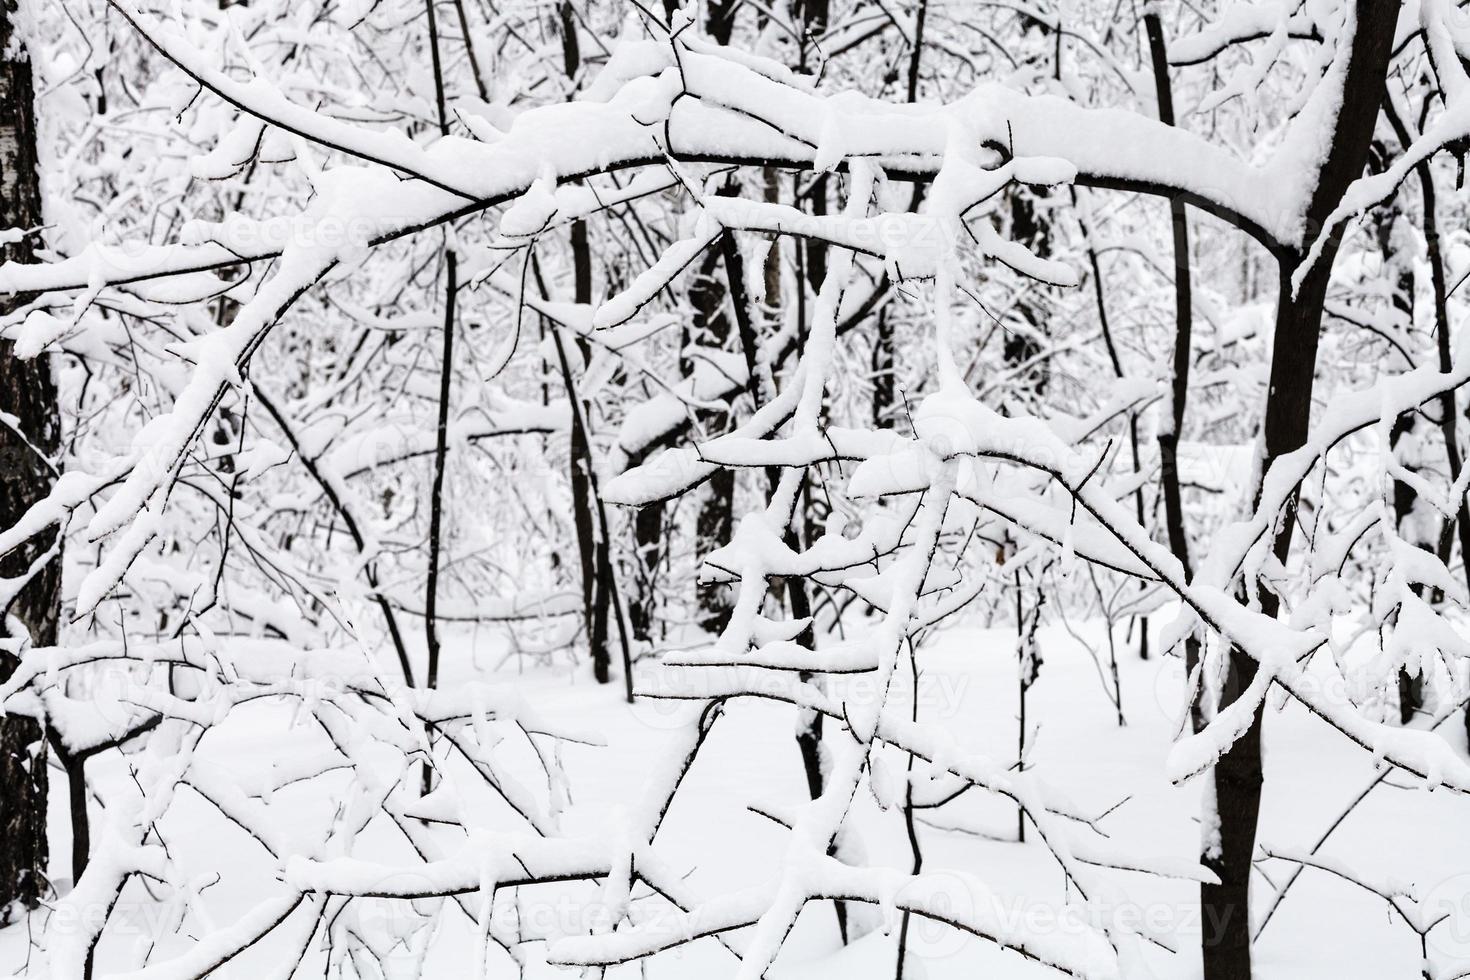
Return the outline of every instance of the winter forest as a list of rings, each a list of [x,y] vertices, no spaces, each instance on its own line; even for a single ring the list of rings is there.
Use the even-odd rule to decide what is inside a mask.
[[[97,979],[1033,980],[1462,980],[1470,977],[1470,195],[1470,3],[1465,0],[0,0],[0,977]]]

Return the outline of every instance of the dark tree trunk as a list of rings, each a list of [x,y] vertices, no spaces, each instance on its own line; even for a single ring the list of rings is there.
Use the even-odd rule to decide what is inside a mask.
[[[826,241],[814,235],[804,243],[805,269],[807,283],[813,293],[819,292],[825,280],[828,263],[829,247]],[[808,192],[810,213],[817,216],[823,216],[829,214],[829,184],[827,176],[823,175],[812,182]]]
[[[66,775],[70,808],[72,840],[71,863],[72,878],[74,882],[80,879],[88,863],[90,854],[90,815],[88,809],[85,770],[87,755],[75,755],[67,750],[58,732],[48,727],[47,738],[52,750]]]
[[[1341,229],[1325,229],[1326,219],[1339,202],[1347,186],[1363,172],[1378,111],[1399,4],[1382,0],[1356,0],[1356,23],[1340,107],[1305,220],[1309,241],[1324,229],[1329,234],[1324,248],[1293,297],[1292,279],[1302,259],[1289,255],[1281,257],[1279,295],[1267,402],[1263,427],[1263,475],[1277,458],[1302,446],[1307,435],[1323,306]],[[1261,729],[1262,713],[1259,706],[1248,729],[1218,761],[1214,774],[1219,833],[1218,850],[1207,849],[1204,861],[1220,878],[1220,885],[1201,885],[1204,980],[1248,980],[1251,976],[1249,886],[1262,788]],[[1239,648],[1232,647],[1222,704],[1228,704],[1253,682],[1257,664]],[[1286,563],[1296,522],[1294,500],[1286,507],[1273,548],[1279,561]],[[1274,617],[1279,608],[1279,598],[1268,589],[1261,590],[1261,611]],[[1257,588],[1257,583],[1245,582],[1242,588]]]
[[[1409,325],[1413,323],[1416,290],[1413,263],[1396,261],[1399,243],[1394,233],[1407,218],[1395,203],[1373,212],[1372,224],[1386,275],[1393,270],[1393,284],[1390,299],[1391,306]],[[1434,554],[1439,536],[1424,534],[1422,521],[1414,517],[1418,495],[1411,483],[1395,478],[1393,484],[1394,527],[1403,539]],[[1424,432],[1419,425],[1418,409],[1397,418],[1391,430],[1390,446],[1405,469],[1417,474],[1423,465],[1422,445]],[[1406,669],[1400,669],[1397,680],[1398,697],[1401,723],[1408,724],[1422,705],[1424,692],[1422,674],[1411,675]],[[1375,174],[1383,172],[1392,163],[1392,153],[1384,142],[1375,139],[1370,146],[1368,169]],[[1401,144],[1407,145],[1409,138],[1395,114],[1390,99],[1384,98],[1383,109],[1398,134]],[[1458,453],[1452,438],[1446,441],[1454,475],[1458,475]],[[1434,226],[1432,208],[1425,218],[1426,235]],[[1422,594],[1422,585],[1415,583],[1409,587],[1416,596]],[[1437,242],[1429,245],[1431,261],[1437,253]],[[1407,367],[1414,366],[1405,352]],[[1451,414],[1450,433],[1455,429]],[[1433,204],[1432,186],[1428,197]],[[1404,442],[1406,436],[1410,439],[1407,448]]]
[[[1426,551],[1435,552],[1435,538],[1424,535],[1415,514],[1418,495],[1412,484],[1396,478],[1393,482],[1393,504],[1395,528],[1402,538]],[[1399,457],[1399,461],[1408,472],[1417,473],[1422,469],[1421,445],[1423,437],[1417,410],[1400,416],[1393,425],[1390,436],[1390,447]],[[1374,214],[1374,227],[1385,269],[1393,269],[1396,249],[1393,230],[1403,218],[1397,207],[1387,207]],[[1412,675],[1401,667],[1397,680],[1401,724],[1408,724],[1423,704],[1423,675]],[[1414,311],[1415,281],[1412,264],[1399,264],[1391,300],[1392,307],[1412,324]],[[1387,150],[1375,141],[1372,152],[1374,162],[1382,156],[1385,167]],[[1410,590],[1416,595],[1422,595],[1422,585],[1413,583]],[[1451,458],[1457,461],[1458,453],[1451,447]],[[1406,436],[1410,444],[1405,453],[1404,442]],[[1376,173],[1380,169],[1370,164]]]
[[[1175,283],[1175,342],[1172,360],[1171,411],[1168,425],[1161,427],[1158,437],[1162,492],[1168,541],[1173,555],[1180,563],[1187,582],[1192,578],[1187,533],[1182,510],[1182,496],[1178,471],[1177,448],[1183,427],[1188,396],[1192,334],[1192,280],[1187,209],[1184,202],[1176,197],[1170,201]],[[1160,122],[1176,125],[1172,94],[1172,87],[1162,26],[1156,11],[1151,8],[1144,18],[1155,82]],[[1192,634],[1184,640],[1186,677],[1193,677],[1199,662],[1200,644],[1198,637]],[[1197,731],[1202,723],[1200,700],[1195,696],[1190,705],[1191,727]]]
[[[729,45],[735,22],[735,16],[741,4],[738,0],[709,0],[706,19],[706,29],[713,40],[722,45]]]
[[[657,585],[664,552],[664,507],[661,502],[643,506],[637,513],[633,523],[634,543],[632,595],[629,601],[629,623],[634,639],[644,643],[651,643],[654,638],[654,627],[657,617]],[[644,463],[649,453],[640,453],[629,458],[629,468]],[[649,452],[656,452],[658,447],[652,447]]]
[[[1086,249],[1091,270],[1100,331],[1115,375],[1121,382],[1126,376],[1110,324],[1104,283],[1099,256],[1088,228]],[[1133,473],[1141,473],[1141,460],[1137,411],[1129,414],[1128,427]],[[1141,660],[1149,660],[1149,617],[1145,615],[1138,617],[1139,633],[1139,655]],[[1134,493],[1135,517],[1140,527],[1146,524],[1147,510],[1143,489],[1141,483]],[[1076,191],[1072,189],[1073,204],[1077,203]],[[1117,696],[1121,707],[1121,693]]]
[[[437,608],[441,563],[441,544],[444,507],[444,488],[447,458],[447,443],[453,370],[456,297],[458,287],[457,256],[451,246],[446,246],[445,311],[441,353],[439,396],[430,502],[430,523],[428,545],[428,565],[425,586],[425,636],[427,657],[426,684],[429,689],[437,689],[441,649],[437,618]],[[433,765],[426,761],[422,775],[422,789],[426,796],[432,789]]]
[[[713,474],[704,487],[696,522],[696,537],[698,553],[703,556],[730,541],[734,529],[733,502],[736,481],[734,469],[721,467]],[[721,634],[730,620],[731,607],[725,587],[701,585],[698,589],[698,621],[704,631],[713,636]],[[722,422],[725,413],[720,413]]]
[[[1421,161],[1415,169],[1421,192],[1423,229],[1433,297],[1438,364],[1441,371],[1448,373],[1452,366],[1450,327],[1448,316],[1448,288],[1441,240],[1438,232],[1437,197],[1431,169],[1427,161]],[[1448,566],[1457,533],[1459,540],[1464,571],[1470,586],[1470,507],[1461,499],[1454,519],[1445,521],[1433,549],[1441,561]],[[1445,391],[1440,398],[1440,429],[1444,441],[1451,482],[1457,480],[1463,467],[1457,430],[1459,411],[1455,391]],[[1401,718],[1406,724],[1423,702],[1423,677],[1410,679],[1401,675],[1400,687]],[[1407,147],[1413,138],[1389,99],[1385,98],[1383,104],[1386,115],[1401,145]],[[1409,294],[1412,298],[1412,273],[1405,270],[1409,280]],[[1470,713],[1466,714],[1467,733],[1470,733]]]
[[[624,671],[625,697],[629,704],[634,701],[631,646],[610,554],[611,532],[605,506],[601,497],[590,447],[588,417],[590,403],[579,398],[574,374],[559,329],[553,327],[551,335],[571,410],[572,449],[576,452],[571,461],[572,479],[582,481],[580,498],[586,507],[575,516],[585,517],[587,529],[579,538],[584,566],[584,599],[591,603],[586,624],[589,637],[595,679],[601,684],[611,681],[609,639],[610,624],[617,627]],[[547,291],[537,272],[538,287],[545,298]],[[586,563],[590,557],[592,564],[588,572]]]
[[[1016,309],[1030,330],[1006,332],[1002,346],[1003,359],[1017,390],[1032,392],[1039,399],[1046,393],[1050,379],[1045,360],[1026,367],[1044,351],[1041,338],[1045,336],[1049,318],[1047,294],[1042,288],[1026,291],[1017,301]],[[1045,217],[1038,213],[1038,203],[1048,195],[1045,188],[1024,189],[1014,186],[1006,193],[1009,199],[1010,237],[1044,259],[1052,255],[1049,225]]]
[[[590,466],[590,439],[585,427],[588,404],[579,402],[574,373],[558,331],[553,327],[553,336],[564,386],[572,408],[569,464],[574,520],[579,552],[584,618],[594,676],[599,683],[610,682],[610,657],[607,645],[607,593],[600,587],[605,583],[603,553],[606,543],[601,537],[595,524],[593,475]]]
[[[1395,526],[1402,538],[1426,551],[1435,552],[1434,543],[1424,540],[1414,514],[1418,494],[1410,483],[1395,479],[1393,485],[1393,501]],[[1397,683],[1400,719],[1401,724],[1409,724],[1423,705],[1424,687],[1422,671],[1411,675],[1406,668],[1399,668]],[[1397,452],[1405,436],[1417,443],[1419,439],[1417,413],[1410,412],[1396,420],[1390,439],[1391,448]],[[1417,473],[1420,469],[1416,447],[1415,458],[1399,460],[1407,471]],[[1423,586],[1414,582],[1410,587],[1414,595],[1422,595]]]
[[[698,277],[689,292],[694,309],[695,344],[708,349],[722,351],[727,348],[732,333],[730,321],[724,308],[728,289],[716,276],[722,250],[710,249],[702,263]],[[733,533],[733,500],[735,488],[735,471],[730,468],[719,468],[701,489],[696,524],[696,551],[701,557],[726,544]],[[700,586],[698,590],[698,620],[701,628],[711,635],[719,635],[729,621],[730,605],[723,586]],[[721,434],[729,428],[730,414],[723,410],[706,410],[698,413],[705,431],[712,436]]]
[[[815,42],[825,33],[830,18],[830,0],[792,0],[791,7],[794,21],[802,27],[802,35],[800,40],[798,71],[809,74],[815,72],[817,67],[816,63],[821,57]]]
[[[0,716],[0,923],[38,904],[48,891],[46,822],[47,776],[43,731],[35,720],[18,716]],[[60,423],[51,355],[44,354],[28,360],[17,359],[11,342],[0,340],[0,410],[13,418],[19,432],[0,422],[0,527],[10,527],[52,488],[60,442]],[[43,224],[37,166],[34,97],[31,65],[14,25],[17,9],[16,0],[0,0],[0,223],[9,228],[36,228]],[[58,552],[36,571],[0,618],[0,635],[4,635],[7,616],[17,619],[35,646],[51,646],[57,642],[60,605],[61,566],[56,527],[51,527],[0,558],[0,578],[22,577],[54,547]],[[34,262],[32,239],[28,238],[0,248],[0,257],[7,261]],[[0,680],[8,678],[15,668],[14,658],[0,654]],[[18,297],[4,304],[7,312],[24,300]]]
[[[610,680],[610,658],[607,646],[607,595],[601,588],[602,551],[606,546],[595,525],[592,477],[588,463],[590,459],[590,437],[583,423],[590,405],[574,405],[570,438],[569,466],[574,519],[580,564],[584,619],[595,680],[602,684]],[[559,347],[564,384],[570,401],[578,398],[572,367]]]
[[[445,249],[445,311],[442,340],[434,458],[430,500],[430,520],[425,598],[426,684],[431,690],[437,687],[441,648],[437,620],[437,602],[439,586],[448,428],[453,376],[456,301],[458,288],[457,254],[446,236]],[[436,92],[440,136],[447,136],[449,131],[434,0],[426,0],[426,11]],[[425,760],[421,785],[422,793],[427,796],[433,789],[434,766],[431,758]]]
[[[572,491],[574,524],[578,544],[585,626],[595,680],[605,684],[611,679],[608,640],[609,593],[605,587],[610,576],[603,573],[609,563],[604,551],[610,545],[597,530],[591,461],[590,404],[577,404],[573,368],[559,346],[560,364],[569,401],[573,407],[569,457],[569,479]],[[589,305],[592,300],[592,264],[586,221],[575,220],[570,227],[570,246],[573,268],[574,302]],[[570,0],[564,0],[559,9],[565,73],[570,87],[574,85],[581,65],[575,15]],[[590,348],[585,339],[579,339],[578,345],[584,364],[590,355]]]
[[[875,429],[892,428],[896,396],[893,325],[885,308],[879,310],[872,350],[871,365],[873,387],[872,406],[872,424]]]

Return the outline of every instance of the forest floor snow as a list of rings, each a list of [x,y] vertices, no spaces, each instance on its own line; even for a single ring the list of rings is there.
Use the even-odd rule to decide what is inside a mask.
[[[1177,658],[1138,660],[1136,644],[1118,640],[1124,725],[1120,725],[1089,652],[1057,626],[1040,635],[1044,664],[1028,696],[1027,717],[1042,722],[1031,734],[1028,765],[1083,811],[1099,813],[1127,799],[1100,823],[1120,852],[1184,860],[1196,852],[1200,835],[1198,780],[1176,787],[1163,775],[1183,676]],[[704,896],[762,882],[778,870],[787,831],[750,807],[790,808],[807,790],[793,739],[794,708],[749,700],[730,704],[677,797],[658,840],[665,858]],[[1470,957],[1470,798],[1383,784],[1343,822],[1320,853],[1348,863],[1367,880],[1412,883],[1421,897],[1442,897],[1458,917],[1436,930],[1431,959]],[[1418,941],[1379,898],[1327,874],[1307,870],[1295,884],[1256,945],[1257,975],[1265,980],[1419,977]],[[574,799],[561,820],[567,833],[597,833],[619,809],[639,798],[644,778],[666,739],[671,712],[660,702],[622,703],[620,685],[596,686],[580,671],[542,669],[516,677],[519,689],[545,716],[604,733],[606,747],[568,745],[561,750]],[[1258,841],[1275,849],[1304,852],[1375,774],[1371,758],[1294,704],[1268,713],[1265,736],[1265,788]],[[967,832],[920,827],[925,872],[960,869],[987,882],[1006,914],[1034,929],[1069,928],[1055,913],[1066,897],[1061,872],[1033,831],[1017,844],[1015,806],[971,793],[930,816]],[[921,650],[921,717],[943,724],[968,748],[1013,759],[1018,735],[1014,631],[956,626]],[[185,922],[186,935],[229,924],[277,884],[270,857],[204,803],[178,805],[158,828],[176,860],[223,872],[219,885],[205,891],[214,923]],[[884,980],[893,976],[895,943],[875,909],[855,916],[878,927],[845,947],[839,944],[834,909],[826,904],[808,906],[770,975],[775,980]],[[1190,980],[1199,976],[1197,885],[1110,871],[1144,921],[1168,935],[1180,953],[1150,952],[1150,965],[1161,979]],[[915,919],[907,979],[1028,978],[1052,975],[1017,954]],[[219,733],[210,757],[241,783],[297,749],[286,706],[256,710]],[[124,925],[98,949],[98,976],[140,967],[156,933],[173,931],[165,910],[139,893],[127,893],[112,919]],[[708,938],[637,965],[610,969],[606,979],[733,977],[736,960]],[[445,910],[421,976],[457,980],[477,976],[474,927],[456,908]],[[906,869],[911,856],[899,814],[880,811],[868,795],[853,812],[865,861]],[[293,954],[287,937],[274,936],[215,974],[221,977],[287,976]],[[519,914],[552,916],[543,926],[576,931],[574,890],[544,901],[522,891]],[[28,952],[25,923],[0,931],[0,975],[25,972]],[[1292,866],[1276,859],[1262,864],[1252,890],[1257,919]],[[59,874],[68,851],[64,782],[53,780],[52,845]],[[293,797],[302,829],[331,819],[335,800]],[[526,945],[526,978],[578,975],[544,965],[544,944]],[[387,862],[407,857],[382,829],[381,854],[371,854],[371,834],[360,841],[358,855]],[[325,953],[314,945],[296,976],[322,976]],[[97,764],[97,785],[103,798],[124,774]],[[151,963],[181,951],[186,940],[174,936],[156,945]],[[515,977],[514,967],[499,953],[492,954],[488,977]],[[393,928],[396,902],[375,901],[385,928]],[[419,969],[411,960],[389,965],[400,976]],[[1446,738],[1464,739],[1457,719],[1444,727]],[[954,902],[971,900],[956,879]],[[1083,633],[1101,642],[1100,626]]]

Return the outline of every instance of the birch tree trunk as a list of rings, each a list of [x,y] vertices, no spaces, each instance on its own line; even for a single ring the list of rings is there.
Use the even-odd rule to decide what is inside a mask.
[[[0,922],[7,921],[22,909],[35,907],[48,891],[46,823],[47,776],[42,727],[32,719],[0,715]],[[15,357],[12,342],[0,339],[0,512],[0,527],[10,527],[36,502],[47,495],[56,475],[55,462],[60,443],[60,420],[50,354],[24,360]],[[42,225],[31,65],[24,45],[16,34],[18,0],[0,0],[0,226],[29,230]],[[57,639],[61,580],[60,548],[56,529],[51,527],[0,558],[0,601],[7,602],[0,635],[38,645],[54,645]],[[34,262],[32,239],[28,238],[0,247],[5,261]],[[15,658],[8,652],[0,652],[0,681],[14,671]],[[26,300],[17,296],[5,303],[7,312]]]

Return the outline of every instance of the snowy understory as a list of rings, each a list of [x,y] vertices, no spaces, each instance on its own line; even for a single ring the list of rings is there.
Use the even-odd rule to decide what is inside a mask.
[[[1469,0],[7,0],[0,2],[0,973],[47,980],[670,978],[901,980],[1066,976],[1093,980],[1470,980],[1470,411]]]
[[[1028,766],[1109,836],[1112,850],[1157,865],[1188,866],[1200,839],[1200,780],[1174,786],[1162,775],[1182,700],[1183,673],[1178,658],[1141,660],[1117,630],[1124,726],[1105,692],[1109,674],[1102,625],[1070,624],[1104,658],[1100,662],[1060,624],[1041,628],[1044,667],[1029,694]],[[1470,955],[1470,801],[1413,785],[1400,774],[1381,781],[1371,758],[1293,701],[1267,713],[1260,843],[1265,852],[1305,857],[1361,790],[1379,783],[1318,849],[1314,860],[1365,881],[1396,884],[1447,921],[1431,933],[1430,960],[1450,963]],[[805,800],[805,781],[792,737],[797,715],[789,705],[748,699],[732,701],[681,788],[659,836],[664,858],[695,894],[760,886],[779,874],[789,832],[776,821]],[[602,744],[567,744],[560,752],[573,797],[558,821],[562,835],[612,841],[688,711],[683,704],[644,697],[629,707],[612,686],[588,686],[575,670],[517,669],[497,643],[460,634],[448,658],[447,687],[470,678],[513,687],[553,729],[595,732]],[[197,876],[203,899],[181,924],[175,906],[152,899],[135,878],[112,911],[95,963],[105,976],[167,960],[281,895],[285,869],[217,809],[197,799],[181,799],[156,828],[174,860]],[[1026,843],[1016,843],[1016,807],[975,792],[922,816],[918,831],[925,873],[933,875],[941,909],[995,914],[1008,927],[1064,944],[1088,942],[1088,930],[1075,919],[1058,865],[1030,828]],[[1380,898],[1324,870],[1306,869],[1274,910],[1274,894],[1299,864],[1272,858],[1259,862],[1252,917],[1273,916],[1256,943],[1255,966],[1265,980],[1418,977],[1419,941]],[[301,957],[297,948],[312,917],[303,910],[214,976],[377,976],[442,978],[515,976],[513,963],[497,950],[481,963],[477,921],[440,901],[358,898],[343,915],[377,959],[327,949],[320,933]],[[953,732],[962,750],[1014,759],[1017,730],[1016,643],[1014,628],[982,629],[960,622],[920,650],[919,712]],[[193,764],[249,796],[312,764],[315,746],[296,703],[265,699],[237,711],[207,741]],[[893,976],[898,917],[878,906],[852,912],[853,941],[842,947],[831,903],[811,904],[768,975],[775,980],[887,980]],[[1121,910],[1180,951],[1150,953],[1149,964],[1161,980],[1198,978],[1201,917],[1196,884],[1113,870]],[[933,921],[913,920],[906,976],[934,980],[1055,976],[1016,954]],[[489,915],[500,925],[550,937],[585,935],[599,928],[596,884],[576,883],[499,890]],[[865,783],[842,845],[870,865],[907,869],[912,858],[899,809],[880,810]],[[309,851],[342,816],[329,780],[275,791],[268,800],[277,824]],[[711,938],[606,972],[616,978],[734,977],[737,959]],[[384,890],[424,888],[434,881],[384,816],[357,837],[352,856],[401,870],[381,876]],[[42,911],[0,933],[0,974],[23,971],[30,930],[64,936],[68,924]],[[545,941],[521,945],[526,978],[578,976],[578,969],[547,966]],[[96,770],[93,791],[102,797],[131,792],[121,755]],[[503,807],[488,799],[466,802],[488,832],[512,828]],[[65,795],[52,795],[52,854],[69,853]],[[545,775],[531,760],[496,758],[545,798]],[[668,913],[668,904],[635,889],[632,921],[646,923]],[[1309,674],[1328,696],[1343,696],[1341,674],[1320,665]],[[85,904],[53,913],[77,919],[104,913]],[[1463,750],[1459,725],[1444,725],[1443,734]]]

